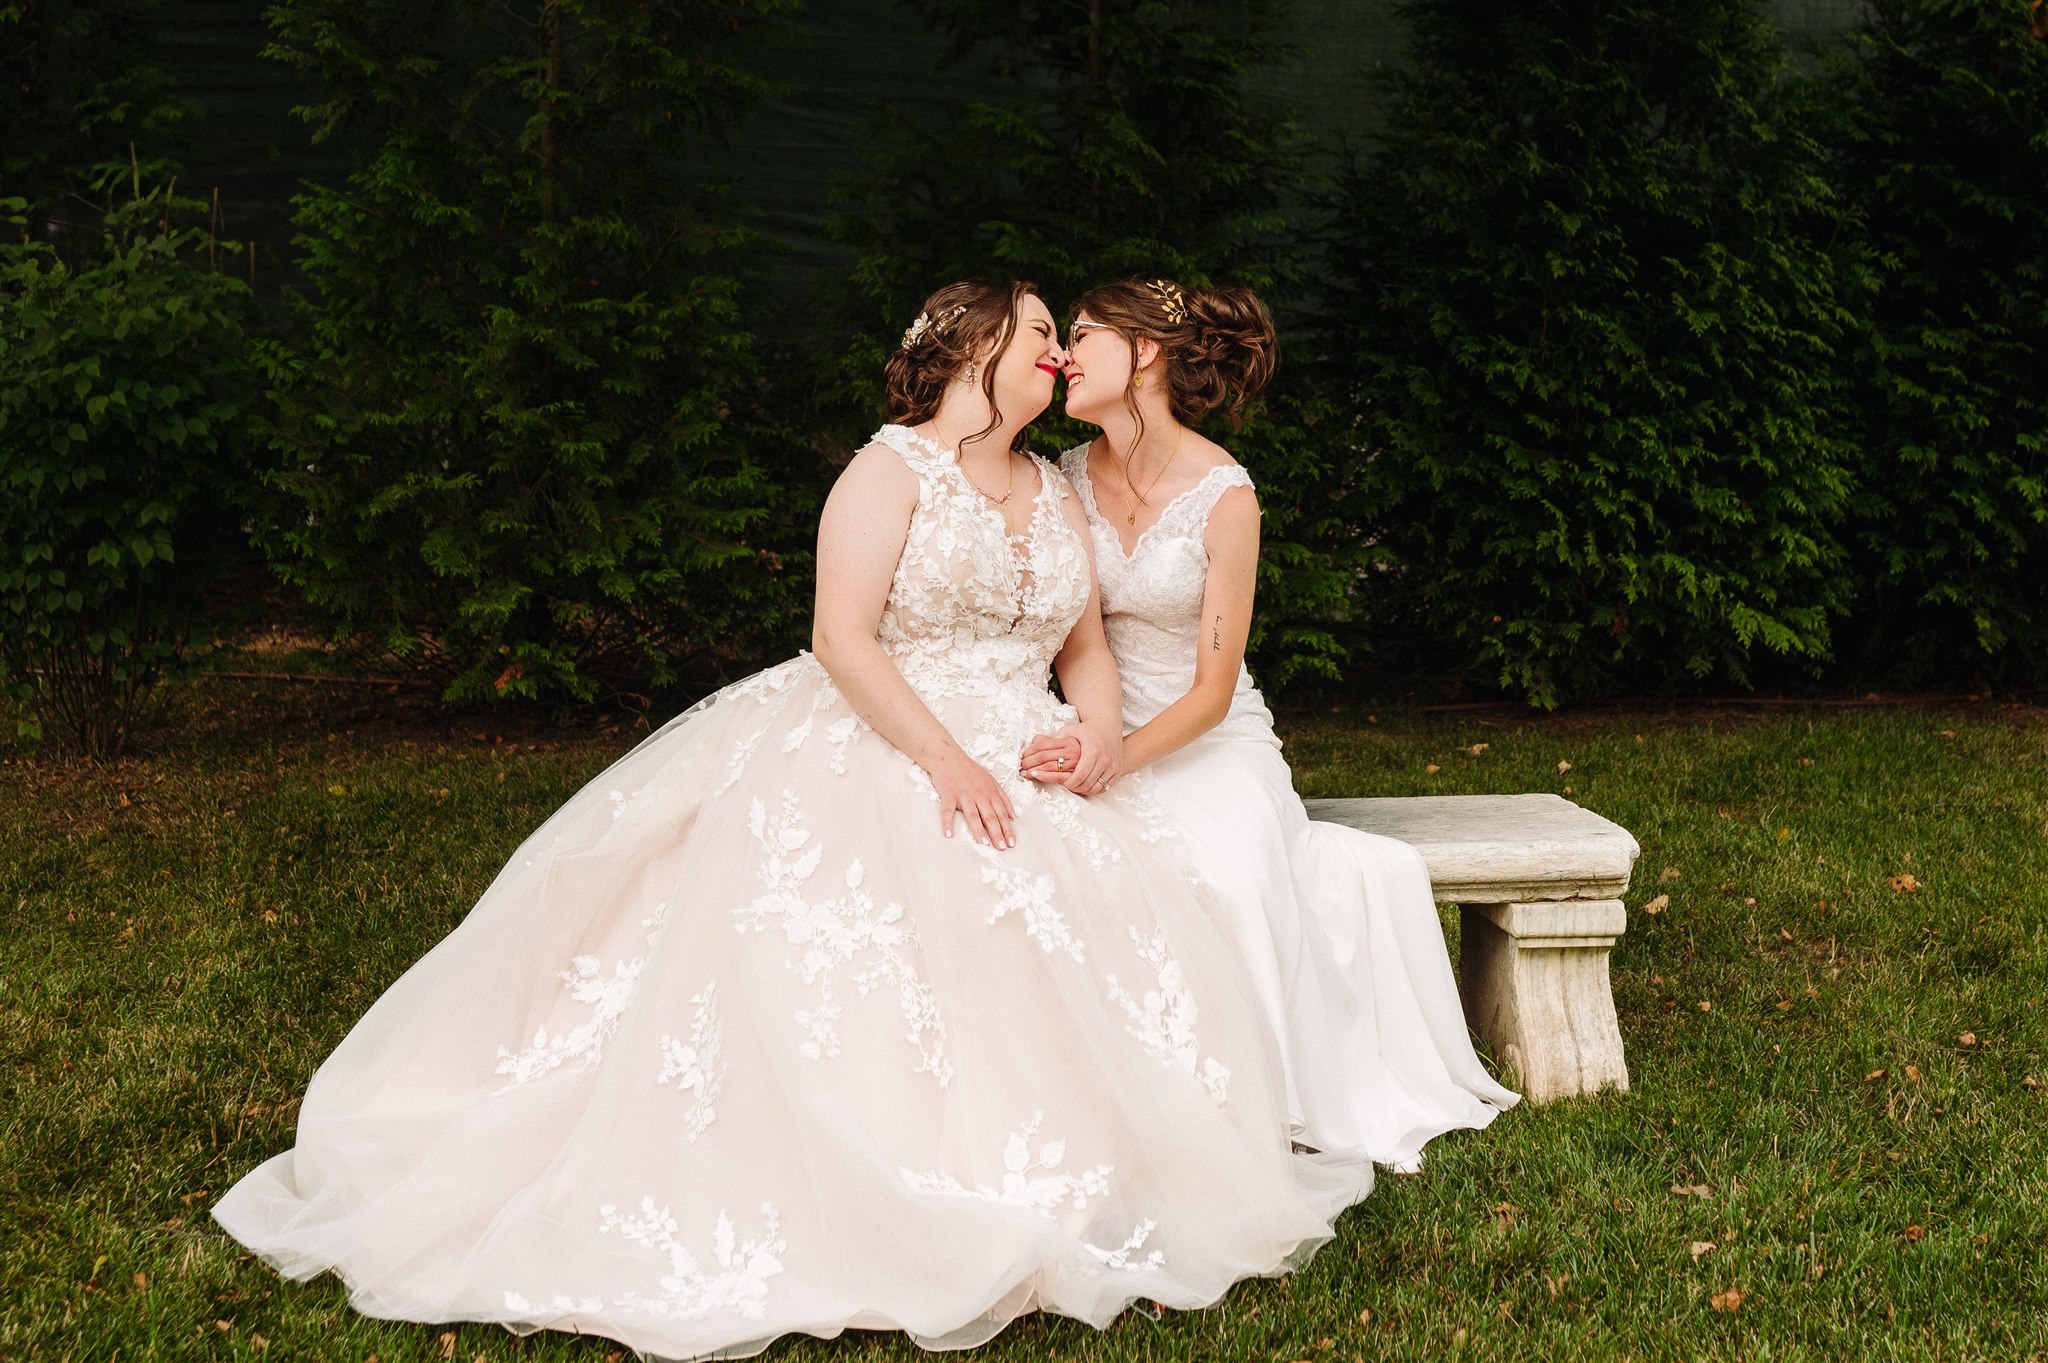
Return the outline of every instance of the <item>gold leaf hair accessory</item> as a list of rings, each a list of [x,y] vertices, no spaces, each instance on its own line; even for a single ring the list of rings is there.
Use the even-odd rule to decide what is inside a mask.
[[[1179,286],[1164,278],[1150,281],[1148,287],[1158,298],[1170,324],[1178,325],[1185,321],[1186,313],[1182,291]]]
[[[935,335],[943,331],[948,324],[967,311],[967,305],[961,304],[944,313],[934,322],[926,312],[921,312],[903,334],[900,345],[901,349],[908,350],[915,346],[928,332]]]

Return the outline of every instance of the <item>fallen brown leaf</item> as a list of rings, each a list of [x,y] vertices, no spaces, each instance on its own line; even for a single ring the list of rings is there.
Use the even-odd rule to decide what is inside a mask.
[[[1673,1184],[1669,1190],[1673,1195],[1682,1196],[1691,1196],[1710,1200],[1714,1197],[1714,1192],[1711,1186],[1703,1184],[1684,1185],[1680,1184]]]
[[[1925,1228],[1918,1224],[1910,1224],[1903,1234],[1904,1240],[1910,1243],[1917,1243],[1925,1238]]]
[[[1965,1047],[1975,1046],[1978,1042],[1974,1032],[1966,1031],[1959,1035],[1958,1040],[1961,1045]]]
[[[1372,1310],[1368,1307],[1361,1309],[1358,1315],[1359,1324],[1369,1326],[1372,1319]]]
[[[1712,1295],[1711,1306],[1716,1311],[1732,1313],[1740,1309],[1747,1295],[1739,1289],[1731,1288]]]
[[[1891,889],[1897,892],[1914,892],[1922,887],[1915,877],[1910,872],[1889,877],[1887,882]]]
[[[1425,774],[1432,775],[1438,774],[1442,768],[1436,764],[1428,764],[1425,768]]]
[[[1865,1082],[1873,1082],[1885,1079],[1888,1076],[1889,1070],[1884,1068],[1879,1068],[1868,1073],[1864,1076]]]
[[[1660,873],[1659,883],[1668,883],[1681,880],[1681,872],[1674,866],[1666,865]]]
[[[1778,934],[1781,940],[1790,942],[1795,940],[1794,935],[1787,929],[1781,926],[1778,930]]]
[[[1654,915],[1662,912],[1670,903],[1668,894],[1660,894],[1645,903],[1642,907],[1644,913]]]
[[[1903,1073],[1908,1082],[1919,1084],[1921,1078],[1921,1073],[1917,1067],[1910,1064],[1904,1067]]]
[[[443,1359],[452,1359],[457,1339],[456,1333],[451,1332],[445,1332],[438,1337],[439,1350],[437,1355]]]
[[[1572,764],[1566,760],[1560,760],[1557,765],[1556,771],[1561,775],[1566,773],[1573,769]]]
[[[1689,1252],[1692,1259],[1696,1261],[1703,1256],[1714,1251],[1717,1247],[1714,1241],[1692,1241],[1689,1247]]]
[[[1484,742],[1479,742],[1470,746],[1467,751],[1470,755],[1477,756],[1489,750],[1491,744]]]

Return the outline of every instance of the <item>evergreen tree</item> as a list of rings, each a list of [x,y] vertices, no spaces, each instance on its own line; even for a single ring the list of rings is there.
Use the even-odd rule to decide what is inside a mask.
[[[117,192],[137,180],[161,186],[177,172],[167,155],[174,126],[191,111],[171,96],[157,64],[157,3],[147,0],[0,0],[0,196],[22,199],[30,236],[67,249],[74,243],[90,254],[98,252],[103,217],[112,210]]]
[[[1856,250],[1823,245],[1839,221],[1813,140],[1795,109],[1780,39],[1752,0],[1478,3],[1473,0],[1409,0],[1401,8],[1414,33],[1411,63],[1390,76],[1386,129],[1369,158],[1353,163],[1337,205],[1327,360],[1359,420],[1345,503],[1384,561],[1361,599],[1380,628],[1408,618],[1541,704],[1617,686],[1716,677],[1742,681],[1760,656],[1818,666],[1847,597],[1839,528],[1854,463],[1836,417],[1846,395],[1838,363],[1861,274]]]
[[[313,292],[296,303],[307,341],[269,351],[276,455],[260,538],[286,575],[345,632],[362,631],[446,682],[449,698],[630,693],[717,680],[777,645],[801,611],[788,570],[808,515],[788,504],[776,435],[753,418],[760,378],[728,263],[742,236],[682,187],[702,139],[764,88],[737,63],[738,46],[773,5],[730,0],[286,0],[270,9],[275,56],[300,68],[325,96],[300,110],[319,139],[345,129],[368,152],[343,186],[310,186],[295,202],[301,265]]]
[[[1854,510],[1857,580],[1864,586],[1852,626],[1861,662],[1916,685],[1937,678],[2040,678],[2048,662],[2048,277],[2048,10],[2037,0],[1874,0],[1832,76],[1832,106],[1843,114],[1833,139],[1843,193],[1860,211],[1885,271],[1857,372],[1864,473]]]
[[[911,7],[951,41],[952,59],[985,61],[1008,95],[966,106],[953,126],[933,136],[899,131],[859,183],[847,190],[835,232],[862,252],[853,277],[856,338],[844,354],[840,386],[848,434],[873,417],[874,375],[919,301],[941,282],[975,276],[1031,279],[1056,310],[1089,285],[1140,274],[1255,288],[1285,321],[1301,280],[1299,245],[1288,211],[1303,186],[1303,138],[1293,118],[1256,85],[1274,75],[1290,0],[910,0]],[[1283,339],[1282,376],[1263,413],[1241,435],[1214,430],[1260,481],[1267,560],[1254,645],[1274,682],[1303,667],[1331,672],[1337,651],[1327,618],[1341,606],[1347,571],[1325,548],[1330,526],[1316,513],[1312,487],[1325,470],[1310,428],[1321,411],[1312,393],[1293,385]],[[1052,453],[1085,433],[1052,413],[1041,423],[1040,448]]]

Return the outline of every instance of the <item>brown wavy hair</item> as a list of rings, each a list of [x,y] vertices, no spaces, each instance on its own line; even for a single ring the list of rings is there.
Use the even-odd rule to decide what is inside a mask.
[[[910,426],[929,420],[937,412],[945,390],[985,343],[994,340],[979,379],[992,411],[991,423],[962,444],[977,440],[999,427],[1003,419],[994,397],[995,364],[1013,340],[1022,299],[1038,292],[1030,281],[969,280],[946,285],[928,296],[920,310],[928,322],[916,341],[896,346],[887,359],[884,372],[884,399],[887,421]],[[1013,439],[1012,448],[1025,449],[1026,435],[1021,429]]]
[[[1164,356],[1170,411],[1185,426],[1198,427],[1219,410],[1232,430],[1241,429],[1246,408],[1264,390],[1278,366],[1277,333],[1269,311],[1251,290],[1244,288],[1186,288],[1168,279],[1135,278],[1090,289],[1072,304],[1070,317],[1084,312],[1118,331],[1129,344],[1134,378],[1140,338],[1154,339]],[[1124,402],[1143,426],[1133,389],[1127,384]]]

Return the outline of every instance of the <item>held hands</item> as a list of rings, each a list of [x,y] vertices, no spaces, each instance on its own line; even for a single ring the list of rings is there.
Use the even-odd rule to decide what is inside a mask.
[[[1055,735],[1040,735],[1025,746],[1020,763],[1020,773],[1031,779],[1060,786],[1085,797],[1103,792],[1122,772],[1122,735],[1084,721],[1068,725]]]
[[[992,774],[957,747],[928,768],[937,792],[943,832],[949,839],[953,834],[956,813],[965,820],[968,832],[976,842],[1004,851],[1014,847],[1014,808]]]

